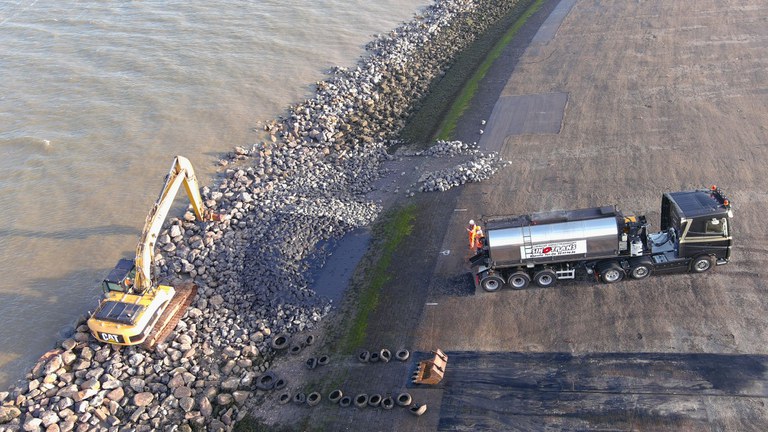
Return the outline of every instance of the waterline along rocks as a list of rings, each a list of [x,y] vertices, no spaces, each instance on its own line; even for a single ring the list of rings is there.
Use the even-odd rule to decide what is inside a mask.
[[[82,316],[71,335],[34,365],[23,382],[0,394],[0,431],[34,430],[189,430],[193,427],[226,431],[267,393],[256,385],[276,356],[270,342],[278,335],[311,331],[331,308],[309,288],[310,262],[318,264],[316,245],[323,240],[337,239],[357,227],[371,224],[382,208],[365,197],[381,174],[382,163],[393,158],[386,149],[435,77],[440,76],[449,66],[453,56],[469,44],[494,21],[507,13],[516,2],[450,0],[438,1],[412,20],[367,45],[370,54],[352,69],[336,68],[328,79],[317,84],[316,96],[290,109],[289,114],[267,125],[268,142],[235,150],[222,161],[224,175],[215,186],[202,188],[206,205],[229,217],[226,221],[202,226],[189,211],[183,218],[169,220],[156,245],[155,273],[172,284],[192,278],[199,287],[198,296],[170,338],[153,352],[131,347],[119,349],[94,342]],[[498,163],[480,156],[468,165],[456,168],[468,178],[478,178]],[[456,143],[424,153],[425,158],[455,150]]]

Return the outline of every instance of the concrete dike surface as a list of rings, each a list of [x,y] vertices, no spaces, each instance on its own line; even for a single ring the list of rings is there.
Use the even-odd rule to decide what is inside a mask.
[[[768,427],[767,394],[764,382],[768,312],[764,271],[768,264],[762,218],[768,208],[763,172],[768,153],[764,144],[768,138],[766,82],[768,6],[758,1],[575,1],[552,38],[543,44],[530,43],[506,78],[490,109],[495,117],[479,141],[483,150],[488,133],[498,137],[486,142],[511,164],[487,181],[462,187],[454,199],[429,211],[449,214],[446,233],[436,250],[463,250],[465,238],[459,235],[469,216],[514,214],[615,204],[624,211],[645,215],[656,230],[662,192],[720,186],[735,205],[733,260],[703,275],[677,274],[607,285],[585,280],[562,283],[550,289],[506,290],[457,296],[447,287],[469,270],[463,253],[437,256],[429,278],[429,291],[412,348],[423,353],[439,346],[450,357],[445,384],[436,389],[412,389],[412,396],[435,408],[434,421],[418,430],[764,430]],[[559,129],[513,129],[508,102],[538,95],[568,94]],[[535,120],[536,107],[532,110],[523,118]],[[456,135],[467,142],[478,135]]]

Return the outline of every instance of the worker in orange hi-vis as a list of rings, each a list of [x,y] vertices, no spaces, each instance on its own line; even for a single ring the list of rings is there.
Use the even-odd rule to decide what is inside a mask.
[[[482,247],[480,240],[483,235],[482,230],[480,226],[476,225],[474,220],[470,220],[467,229],[469,237],[469,245],[470,251],[479,248],[477,247]]]
[[[475,235],[475,248],[478,252],[482,249],[483,245],[484,234],[480,226],[476,226],[477,228]]]

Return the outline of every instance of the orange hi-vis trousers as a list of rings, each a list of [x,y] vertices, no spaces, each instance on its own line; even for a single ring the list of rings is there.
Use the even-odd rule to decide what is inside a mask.
[[[469,245],[470,249],[481,247],[480,239],[482,231],[479,226],[476,225],[469,229]]]

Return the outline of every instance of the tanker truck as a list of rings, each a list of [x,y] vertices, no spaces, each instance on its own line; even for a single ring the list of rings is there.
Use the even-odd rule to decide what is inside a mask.
[[[606,284],[618,282],[625,278],[643,279],[653,274],[686,271],[702,274],[714,266],[728,263],[731,255],[733,214],[730,201],[719,188],[713,186],[708,189],[664,193],[661,202],[660,232],[651,233],[645,216],[623,215],[614,205],[575,210],[543,212],[517,216],[483,217],[485,237],[479,250],[470,260],[476,286],[488,292],[495,292],[507,285],[513,289],[525,289],[531,282],[540,287],[552,287],[560,280],[575,279],[577,274],[585,274]]]

